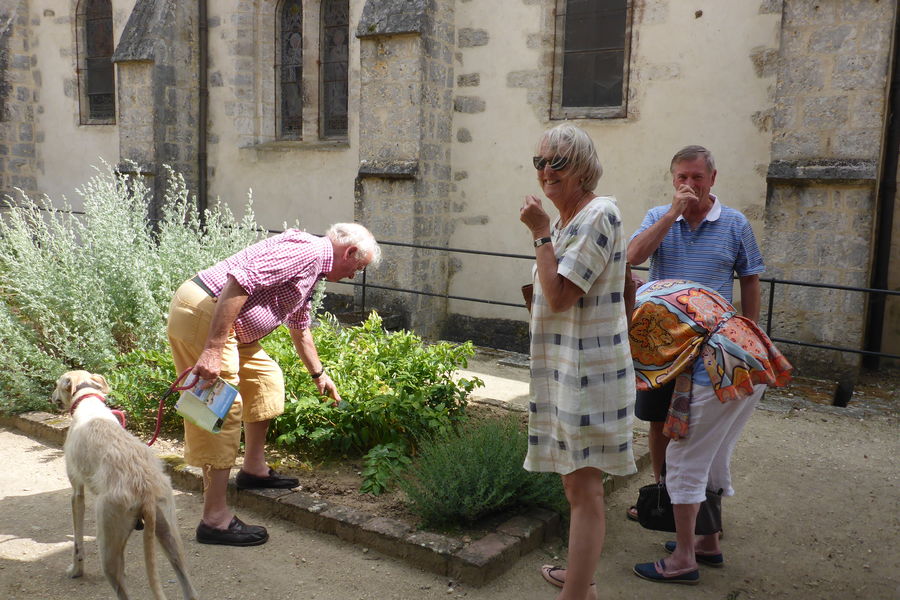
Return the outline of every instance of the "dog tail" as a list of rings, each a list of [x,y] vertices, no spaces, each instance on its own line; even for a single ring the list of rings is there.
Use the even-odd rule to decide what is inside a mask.
[[[141,515],[144,522],[143,537],[144,556],[148,582],[156,600],[167,600],[162,588],[158,573],[157,567],[155,547],[156,523],[156,500],[148,496],[144,501]]]

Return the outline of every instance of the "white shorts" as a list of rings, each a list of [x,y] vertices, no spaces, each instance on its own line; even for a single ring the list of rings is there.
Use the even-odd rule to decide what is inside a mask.
[[[667,447],[665,483],[673,504],[693,504],[705,501],[707,488],[714,491],[722,490],[724,496],[735,495],[731,483],[730,462],[733,451],[742,431],[767,387],[766,385],[755,385],[752,397],[723,403],[716,397],[712,387],[693,385],[688,435],[682,439],[670,441]]]

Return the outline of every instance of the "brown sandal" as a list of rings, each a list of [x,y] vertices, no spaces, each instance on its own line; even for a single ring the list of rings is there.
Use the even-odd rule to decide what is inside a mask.
[[[626,513],[626,517],[630,520],[635,521],[639,521],[639,518],[636,506],[632,505],[627,509]]]

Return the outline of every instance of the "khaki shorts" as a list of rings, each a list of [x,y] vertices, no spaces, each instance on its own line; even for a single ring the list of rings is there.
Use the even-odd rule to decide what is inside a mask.
[[[232,467],[238,454],[241,434],[241,422],[256,422],[272,419],[284,411],[284,381],[282,371],[276,362],[267,355],[258,342],[246,344],[238,342],[232,329],[223,351],[221,377],[239,389],[239,393],[220,432],[214,434],[185,421],[185,461],[193,466],[223,469]],[[168,334],[177,374],[195,365],[205,345],[208,331],[217,302],[190,279],[179,287],[170,305],[168,324]]]

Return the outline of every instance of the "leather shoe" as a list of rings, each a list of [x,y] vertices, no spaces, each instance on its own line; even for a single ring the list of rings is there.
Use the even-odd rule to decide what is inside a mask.
[[[207,525],[201,521],[196,530],[197,543],[236,546],[253,546],[265,543],[269,537],[265,527],[245,524],[238,517],[234,516],[227,529],[218,529]]]
[[[278,473],[273,469],[269,467],[269,474],[265,477],[261,477],[250,474],[241,469],[235,477],[235,484],[238,489],[248,489],[271,488],[285,489],[297,487],[299,484],[299,479],[282,475]]]

